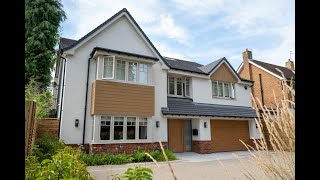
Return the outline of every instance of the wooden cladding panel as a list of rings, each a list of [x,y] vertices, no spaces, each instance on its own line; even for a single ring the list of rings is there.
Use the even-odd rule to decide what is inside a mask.
[[[223,64],[221,64],[219,68],[212,74],[211,79],[214,80],[228,82],[236,83],[237,82],[237,78],[235,76],[227,66],[224,62]]]
[[[246,150],[246,147],[238,140],[240,139],[247,144],[248,144],[250,139],[249,136],[249,130],[248,121],[228,120],[211,120],[211,138],[212,150],[213,152],[226,151]]]
[[[134,84],[115,82],[101,80],[97,80],[93,83],[92,92],[92,115],[121,115],[144,116],[154,116],[154,86],[149,86]]]

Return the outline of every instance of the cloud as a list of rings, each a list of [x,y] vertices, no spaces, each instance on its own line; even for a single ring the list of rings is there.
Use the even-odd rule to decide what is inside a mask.
[[[147,31],[152,35],[156,35],[165,38],[173,39],[173,40],[185,45],[188,45],[189,41],[189,38],[187,33],[185,29],[180,26],[177,25],[171,15],[167,14],[161,14],[159,23],[155,23],[154,25],[149,28],[147,28]]]

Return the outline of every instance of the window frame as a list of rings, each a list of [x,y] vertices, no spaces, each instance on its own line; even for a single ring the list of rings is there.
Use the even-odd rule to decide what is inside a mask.
[[[211,83],[211,94],[212,98],[216,98],[229,99],[236,99],[235,96],[235,83],[227,82],[212,80]],[[225,85],[228,84],[228,86],[229,96],[225,96],[226,94],[225,89]],[[216,93],[218,94],[214,95],[213,96],[214,88],[214,84],[216,84],[217,88],[217,92]],[[220,83],[222,84],[221,89],[222,87],[222,96],[220,96],[220,92],[221,90],[219,86],[219,82]]]
[[[99,136],[99,141],[109,141],[113,139],[112,134],[113,121],[113,117],[109,115],[101,115],[99,119],[99,134],[98,138]],[[101,139],[101,131],[102,121],[102,117],[110,117],[110,129],[109,136],[109,140]]]
[[[167,80],[167,95],[171,96],[176,97],[190,98],[191,96],[191,85],[192,87],[191,77],[187,76],[181,76],[169,75],[168,73]],[[174,90],[174,94],[170,94],[170,78],[173,78],[174,82],[173,80]],[[181,80],[181,90],[182,94],[180,95],[176,94],[178,93],[178,78],[182,79]],[[189,81],[189,85],[188,83],[189,89],[189,95],[186,95],[187,88],[186,83],[186,79],[190,80]]]
[[[127,81],[127,62],[124,60],[120,58],[116,59],[115,60],[116,63],[114,73],[115,75],[114,80],[119,81]],[[118,68],[117,67],[117,62],[119,61],[123,61],[125,65],[124,70],[124,80],[118,79],[117,78],[117,72]]]
[[[146,117],[139,117],[138,124],[138,131],[137,136],[138,134],[138,139],[136,140],[147,140],[148,138],[148,133],[149,135],[148,130],[148,126],[149,122],[148,124],[148,118]],[[140,139],[140,118],[142,120],[146,119],[145,123],[146,121],[146,125],[142,124],[144,125],[141,126],[146,127],[147,138],[145,139]]]
[[[125,140],[126,135],[125,130],[126,120],[126,116],[113,116],[113,139],[111,140],[116,141],[121,141]],[[122,134],[123,132],[122,137],[122,139],[116,139],[114,138],[115,130],[115,118],[117,117],[123,117]],[[121,125],[116,125],[119,126]]]
[[[115,56],[102,56],[103,59],[101,60],[103,61],[102,64],[102,79],[115,79]],[[110,58],[108,57],[112,57],[113,66],[112,67],[112,77],[104,77],[104,73],[105,69],[104,70],[105,66],[105,61],[106,59],[104,58]]]
[[[123,140],[133,141],[138,139],[136,139],[137,135],[137,123],[138,117],[136,116],[125,116],[125,130],[124,135],[125,133],[125,139]],[[135,131],[135,138],[133,139],[128,139],[128,135],[127,134],[128,130],[127,128],[128,126],[127,121],[128,123],[128,118],[135,118],[135,127],[134,125],[135,129],[134,127]]]

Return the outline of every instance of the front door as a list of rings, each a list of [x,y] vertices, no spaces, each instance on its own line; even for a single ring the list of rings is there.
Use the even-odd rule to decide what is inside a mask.
[[[192,147],[191,130],[191,120],[175,119],[168,119],[168,149],[174,152],[180,152],[191,151]]]

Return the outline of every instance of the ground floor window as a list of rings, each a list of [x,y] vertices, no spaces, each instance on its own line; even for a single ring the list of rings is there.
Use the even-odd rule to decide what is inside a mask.
[[[141,117],[119,116],[111,116],[105,115],[107,116],[101,116],[100,121],[100,140],[138,140],[147,139],[147,118],[145,117]]]

